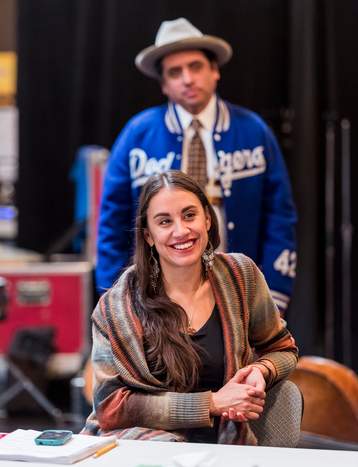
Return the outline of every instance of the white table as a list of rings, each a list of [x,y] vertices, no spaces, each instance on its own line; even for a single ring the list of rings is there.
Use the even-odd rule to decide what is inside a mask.
[[[135,467],[143,464],[167,467],[172,465],[171,456],[179,454],[197,451],[209,451],[218,456],[219,459],[215,467],[341,467],[358,467],[358,451],[340,451],[305,449],[295,449],[241,446],[216,445],[183,443],[173,443],[142,441],[121,441],[119,446],[96,459],[90,457],[75,464],[79,467]],[[0,461],[0,467],[48,467],[60,464],[29,463],[10,461]]]

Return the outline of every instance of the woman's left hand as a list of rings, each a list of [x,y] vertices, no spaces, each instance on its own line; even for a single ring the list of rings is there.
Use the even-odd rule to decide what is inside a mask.
[[[266,386],[266,382],[264,378],[263,374],[259,368],[255,366],[251,366],[252,369],[251,373],[241,382],[244,384],[250,385],[254,387],[263,391],[265,391]]]

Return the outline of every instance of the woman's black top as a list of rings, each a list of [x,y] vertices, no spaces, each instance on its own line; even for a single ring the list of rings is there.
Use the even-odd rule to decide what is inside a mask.
[[[225,373],[224,362],[224,346],[221,323],[218,309],[216,303],[211,315],[207,321],[195,334],[190,336],[193,341],[201,348],[197,351],[202,362],[203,368],[199,382],[197,392],[211,391],[214,392],[218,391],[223,385]],[[220,417],[215,417],[214,423],[214,427],[202,427],[190,429],[188,435],[189,442],[217,443],[217,439]],[[161,381],[164,381],[166,377],[164,373],[155,376]],[[148,362],[149,370],[155,364]]]
[[[198,352],[203,365],[203,371],[200,379],[198,392],[209,391],[217,392],[223,386],[225,373],[224,358],[224,346],[221,323],[218,309],[216,303],[212,313],[208,320],[195,334],[190,336],[195,343],[200,346],[203,350]],[[191,429],[189,433],[189,442],[217,443],[217,439],[220,417],[215,417],[214,426]]]

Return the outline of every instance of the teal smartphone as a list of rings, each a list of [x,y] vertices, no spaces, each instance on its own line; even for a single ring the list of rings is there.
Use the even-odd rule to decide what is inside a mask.
[[[38,445],[50,445],[57,446],[65,444],[68,440],[72,437],[73,433],[72,431],[60,430],[45,430],[39,436],[35,438],[35,443]]]

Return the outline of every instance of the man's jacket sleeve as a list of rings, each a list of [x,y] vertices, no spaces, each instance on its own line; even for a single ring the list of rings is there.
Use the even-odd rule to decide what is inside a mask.
[[[270,130],[266,132],[266,155],[267,168],[264,189],[260,234],[262,249],[262,271],[269,286],[273,299],[280,310],[284,312],[287,307],[292,291],[296,265],[296,253],[295,224],[297,219],[295,206],[293,200],[288,172],[277,142]]]
[[[97,290],[101,294],[111,287],[120,274],[122,270],[127,264],[132,253],[131,248],[131,231],[133,227],[133,206],[129,165],[128,145],[130,136],[130,121],[117,139],[112,149],[108,164],[104,176],[98,228],[97,260],[96,275]]]

